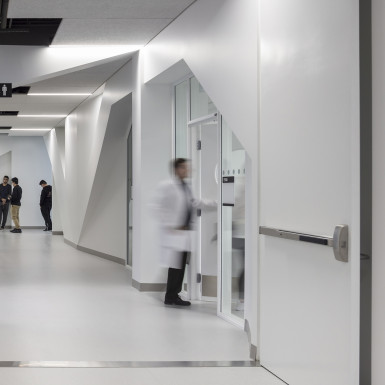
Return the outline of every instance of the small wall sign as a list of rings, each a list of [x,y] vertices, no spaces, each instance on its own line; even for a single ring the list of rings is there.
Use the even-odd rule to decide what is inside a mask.
[[[8,97],[8,98],[12,97],[12,83],[0,83],[0,97]]]

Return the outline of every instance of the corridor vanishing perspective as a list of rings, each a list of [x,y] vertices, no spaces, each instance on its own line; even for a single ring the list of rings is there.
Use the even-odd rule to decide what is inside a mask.
[[[248,355],[249,349],[246,333],[217,317],[215,307],[210,303],[194,303],[191,309],[164,308],[161,293],[140,293],[131,286],[130,271],[123,266],[79,251],[65,244],[60,236],[52,236],[40,230],[25,229],[22,238],[7,231],[0,232],[2,248],[0,264],[0,299],[2,306],[0,314],[0,378],[2,383],[22,385],[27,384],[94,384],[165,384],[181,384],[193,384],[206,383],[208,374],[214,375],[212,384],[234,384],[234,379],[241,379],[244,384],[256,384],[255,379],[260,379],[259,385],[273,385],[281,383],[260,367],[189,367],[172,367],[184,362],[219,361],[249,361]],[[97,370],[89,368],[75,369],[70,367],[85,362],[101,365]],[[9,368],[10,361],[26,361],[31,367]],[[103,368],[103,363],[121,363],[122,368]],[[51,366],[55,369],[39,369],[39,365]],[[123,368],[130,363],[134,361],[134,368]],[[162,361],[171,363],[163,368]],[[140,362],[144,363],[145,368],[140,368]],[[250,380],[250,370],[254,380]]]
[[[383,385],[383,358],[385,354],[384,260],[385,182],[385,89],[384,72],[385,2],[381,0],[109,0],[62,0],[0,0],[0,176],[3,219],[0,234],[0,385],[121,385],[219,385],[374,385]],[[48,186],[50,197],[46,202],[41,195]]]
[[[246,333],[217,317],[215,306],[210,303],[194,303],[191,309],[166,308],[163,304],[161,293],[140,293],[131,286],[130,271],[123,266],[79,251],[64,243],[61,236],[52,236],[40,230],[25,229],[21,238],[7,231],[0,232],[2,248],[0,264],[0,300],[2,307],[0,314],[0,366],[8,366],[10,361],[29,361],[30,368],[0,368],[0,382],[17,385],[34,384],[38,374],[40,384],[100,384],[113,383],[122,384],[131,383],[162,384],[165,376],[174,373],[176,385],[182,375],[187,385],[192,377],[195,384],[207,377],[205,373],[215,371],[219,383],[232,383],[229,378],[244,377],[246,382],[250,370],[256,371],[256,375],[266,380],[261,385],[277,383],[263,368],[177,368],[175,362],[216,361],[249,361],[249,349]],[[99,369],[95,371],[89,368],[75,369],[61,369],[60,366],[75,366],[84,362],[95,363],[103,367],[103,363],[118,362],[123,366],[135,361],[139,369]],[[51,363],[56,369],[38,369],[39,365],[47,367]],[[164,368],[159,368],[164,361],[172,363]],[[144,363],[145,368],[140,368],[140,362]],[[187,377],[185,370],[192,372]]]
[[[2,304],[0,336],[2,343],[0,349],[0,361],[221,361],[238,361],[249,360],[248,342],[246,333],[216,317],[216,307],[209,303],[197,303],[190,310],[168,308],[164,306],[161,293],[140,293],[131,286],[130,272],[124,266],[92,256],[72,248],[64,243],[61,236],[51,236],[39,230],[24,230],[22,239],[6,231],[1,233],[2,253],[0,275],[0,300]]]

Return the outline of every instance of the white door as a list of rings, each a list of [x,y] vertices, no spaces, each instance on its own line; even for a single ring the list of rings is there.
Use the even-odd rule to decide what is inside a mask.
[[[188,269],[188,297],[192,299],[215,299],[217,295],[218,246],[217,235],[218,222],[217,217],[217,210],[211,209],[199,209],[194,217],[195,240]],[[218,168],[218,124],[217,113],[189,122],[189,156],[191,160],[191,184],[193,195],[198,199],[219,201]]]
[[[359,38],[358,0],[260,0],[260,79],[261,83],[260,98],[260,225],[308,234],[332,236],[336,225],[345,224],[349,227],[348,262],[337,261],[331,247],[303,242],[260,235],[260,359],[262,365],[291,385],[358,385],[359,351],[359,270],[360,266],[359,191]]]

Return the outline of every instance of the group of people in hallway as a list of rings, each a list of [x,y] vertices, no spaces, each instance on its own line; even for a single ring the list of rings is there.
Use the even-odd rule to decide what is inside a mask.
[[[3,182],[0,186],[0,201],[1,199],[0,208],[0,216],[1,230],[5,229],[7,219],[9,210],[9,206],[11,206],[11,214],[15,227],[10,231],[13,233],[21,233],[22,231],[20,225],[19,213],[21,205],[22,193],[22,189],[19,185],[18,177],[11,178],[12,186],[9,183],[9,176],[3,176]],[[50,214],[52,207],[52,188],[45,180],[41,180],[39,184],[42,188],[40,199],[40,209],[45,222],[45,227],[44,231],[52,231],[52,222]]]

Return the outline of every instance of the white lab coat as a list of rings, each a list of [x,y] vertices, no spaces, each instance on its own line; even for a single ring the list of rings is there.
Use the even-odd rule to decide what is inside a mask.
[[[182,268],[182,252],[192,250],[194,232],[191,230],[178,230],[185,225],[187,210],[187,206],[186,195],[184,191],[179,178],[175,177],[163,182],[158,186],[157,190],[154,208],[156,217],[158,221],[160,252],[160,261],[163,266],[174,268]],[[217,206],[215,201],[198,200],[193,198],[191,194],[191,204],[193,211],[191,220],[194,219],[195,213],[194,209],[199,208],[209,207],[213,208]]]

